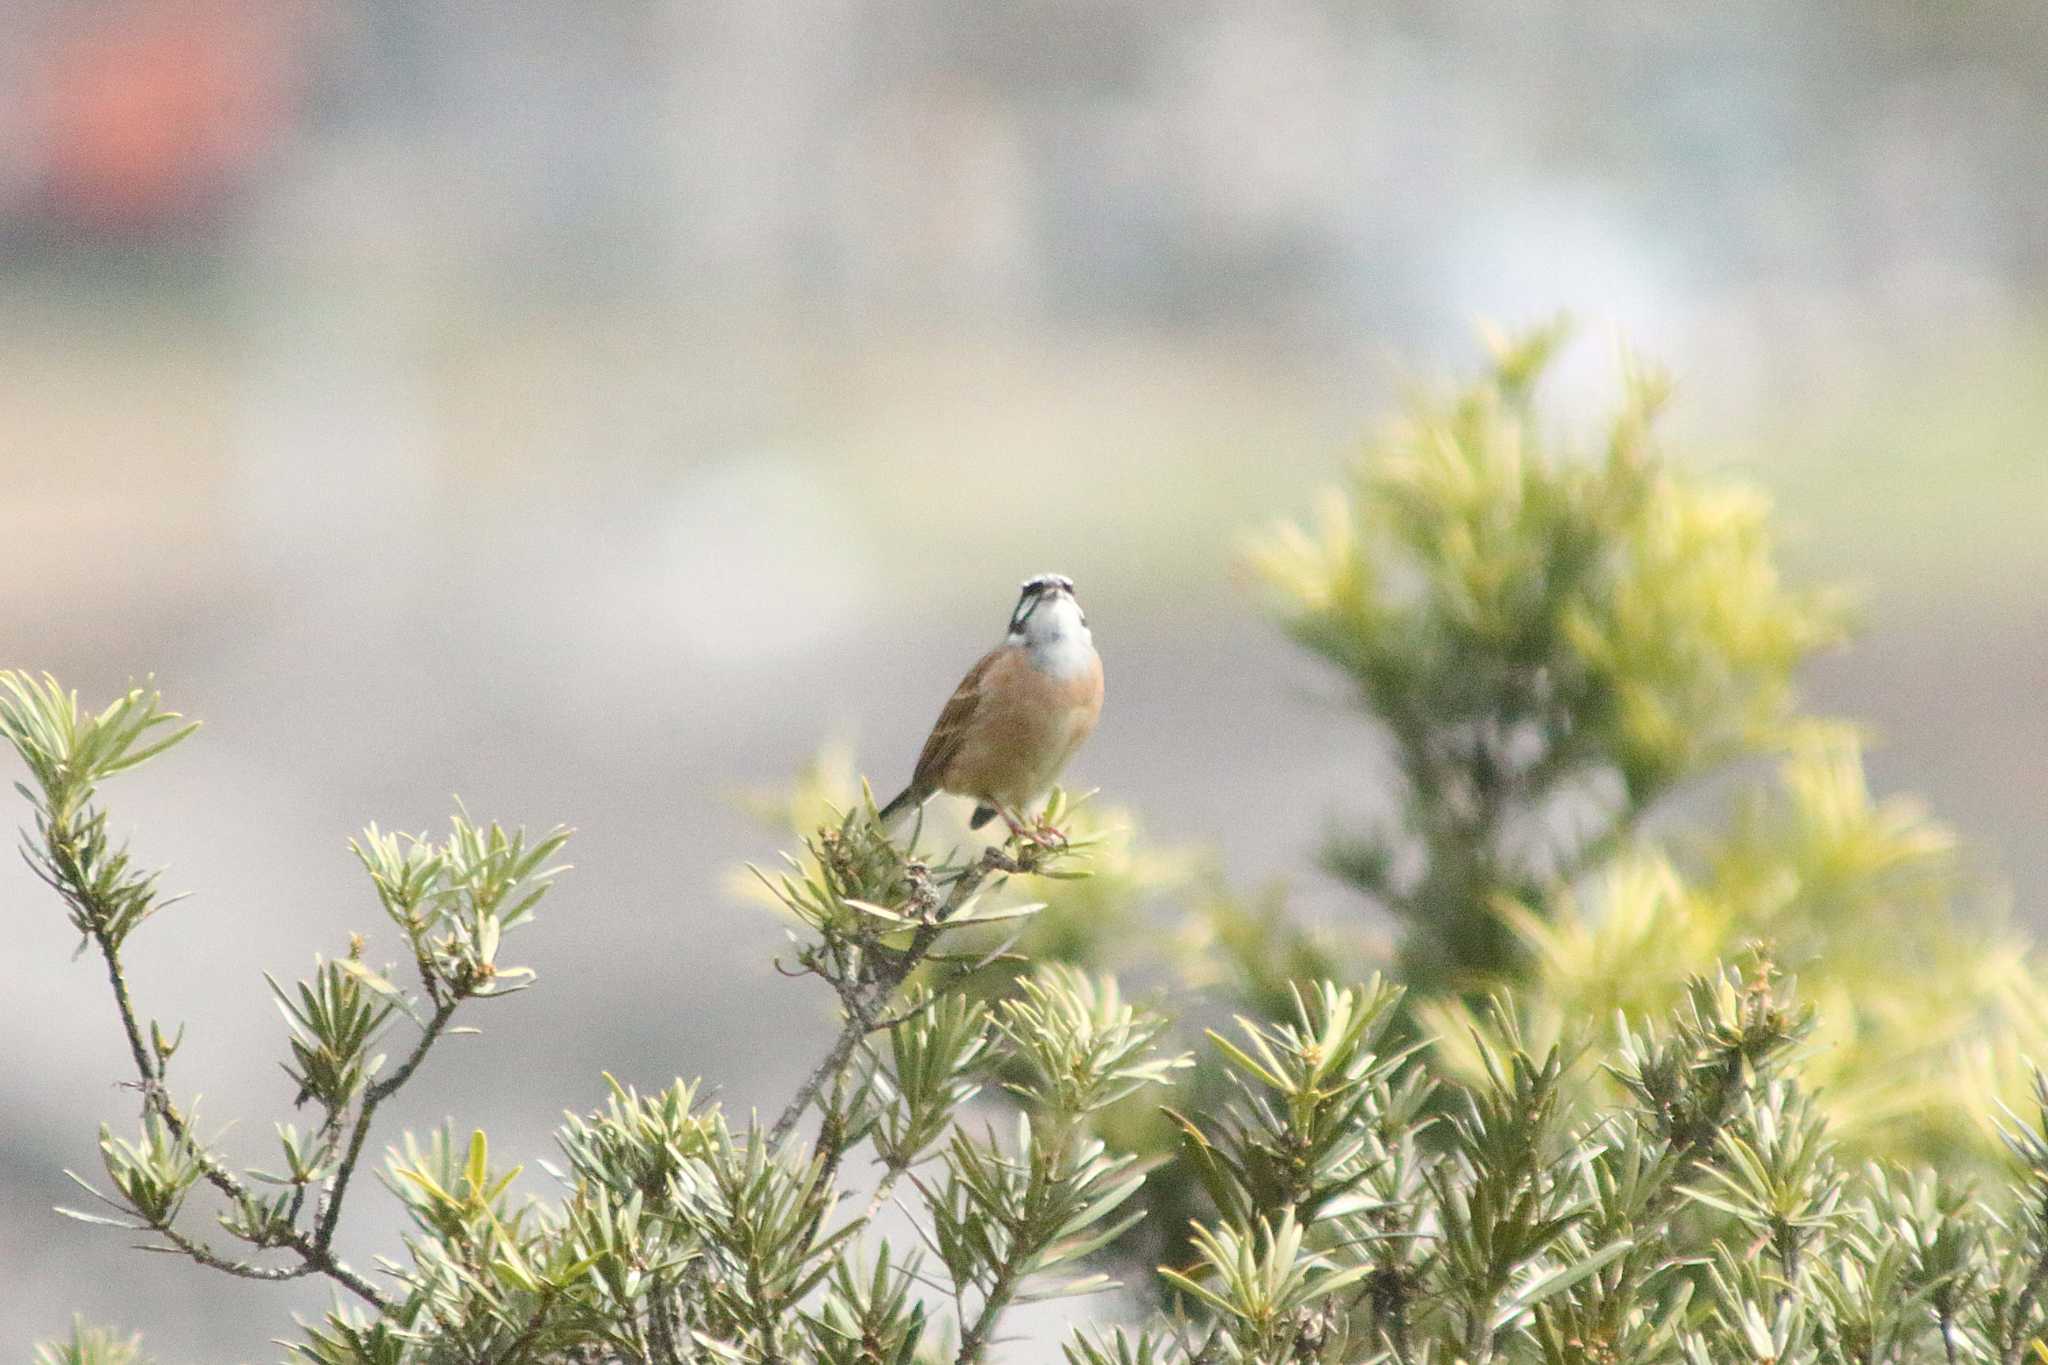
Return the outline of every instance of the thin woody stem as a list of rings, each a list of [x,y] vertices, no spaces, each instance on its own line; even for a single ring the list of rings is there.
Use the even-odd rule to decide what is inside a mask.
[[[268,1267],[232,1259],[221,1255],[208,1245],[179,1231],[169,1223],[152,1229],[196,1263],[242,1278],[272,1282],[293,1280],[318,1272],[318,1267],[307,1259],[295,1265]]]
[[[358,1163],[374,1115],[379,1105],[409,1080],[423,1062],[427,1052],[442,1034],[460,999],[449,998],[443,1000],[429,1020],[420,1039],[403,1064],[388,1078],[369,1087],[352,1128],[347,1151],[337,1168],[323,1199],[314,1237],[314,1245],[323,1252],[331,1243],[351,1177]]]
[[[152,1057],[142,1036],[118,954],[118,950],[106,934],[95,929],[92,936],[105,962],[118,1013],[129,1043],[132,1056],[142,1083],[148,1088],[162,1081],[161,1067]]]
[[[850,1013],[839,1035],[830,1049],[799,1088],[769,1131],[767,1142],[771,1148],[778,1146],[786,1139],[827,1082],[845,1067],[869,1026],[862,1016]]]
[[[977,1365],[981,1361],[996,1327],[1015,1294],[1020,1279],[1019,1268],[1022,1258],[1013,1247],[1011,1254],[999,1265],[974,1322],[964,1331],[956,1360],[956,1365]]]
[[[1014,858],[998,847],[991,847],[975,862],[957,873],[944,900],[931,908],[902,955],[878,967],[867,980],[848,979],[846,958],[838,957],[836,977],[824,972],[840,995],[846,1018],[830,1049],[804,1080],[769,1130],[765,1141],[771,1151],[785,1142],[828,1083],[844,1073],[862,1039],[892,1023],[884,1010],[901,984],[928,957],[951,917],[957,914],[988,878],[997,872],[1024,873],[1037,868],[1036,850],[1027,848]],[[676,1288],[675,1297],[685,1302],[695,1295],[708,1268],[701,1260],[688,1267]]]
[[[907,1165],[891,1164],[877,1184],[862,1215],[862,1222],[871,1221],[887,1202],[896,1185],[908,1169]]]
[[[973,864],[962,870],[929,920],[918,927],[908,948],[898,957],[878,968],[873,979],[840,989],[846,1015],[837,1039],[781,1112],[767,1136],[771,1149],[785,1141],[825,1086],[845,1069],[862,1039],[885,1025],[880,1013],[895,992],[928,955],[948,922],[995,872],[1030,872],[1037,862],[1028,850],[1022,859],[1012,857],[997,847],[991,847]]]
[[[146,1045],[120,959],[119,950],[108,930],[106,908],[91,895],[79,871],[68,825],[51,827],[47,838],[54,865],[63,871],[81,908],[85,911],[89,933],[104,960],[116,1008],[136,1066],[145,1110],[156,1113],[172,1136],[191,1149],[205,1179],[228,1199],[241,1206],[249,1197],[247,1185],[192,1136],[188,1122],[170,1098],[164,1084],[165,1066]],[[278,1244],[299,1254],[301,1265],[274,1272],[221,1257],[187,1238],[160,1228],[182,1250],[203,1264],[249,1278],[286,1279],[313,1273],[323,1274],[381,1311],[390,1311],[395,1302],[330,1252],[327,1244],[296,1229],[278,1236]]]

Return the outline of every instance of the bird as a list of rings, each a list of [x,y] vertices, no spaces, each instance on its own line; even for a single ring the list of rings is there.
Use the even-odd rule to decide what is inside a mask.
[[[1050,789],[1071,757],[1096,726],[1104,695],[1104,671],[1071,578],[1047,572],[1023,581],[1004,641],[972,666],[945,705],[921,750],[907,787],[878,811],[885,828],[941,792],[968,797],[977,802],[968,827],[978,830],[1000,814],[1013,834],[1025,834],[1017,812]]]

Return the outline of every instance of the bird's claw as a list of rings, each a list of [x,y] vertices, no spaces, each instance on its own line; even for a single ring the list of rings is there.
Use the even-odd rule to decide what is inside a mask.
[[[1011,833],[1019,842],[1047,852],[1063,851],[1069,845],[1065,833],[1049,823],[1041,815],[1028,825],[1013,821],[1009,822]]]

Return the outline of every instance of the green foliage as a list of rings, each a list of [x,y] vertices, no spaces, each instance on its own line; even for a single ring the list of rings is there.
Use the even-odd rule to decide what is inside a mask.
[[[414,997],[362,963],[359,937],[346,957],[317,963],[314,978],[289,990],[270,982],[289,1027],[287,1073],[299,1088],[295,1102],[317,1101],[323,1117],[311,1136],[279,1124],[282,1172],[237,1171],[195,1131],[193,1114],[175,1101],[167,1080],[184,1032],[144,1020],[135,1007],[122,954],[130,936],[164,907],[155,873],[139,870],[107,834],[107,815],[96,803],[99,784],[160,754],[193,732],[150,691],[137,688],[96,714],[51,679],[0,672],[0,733],[27,765],[35,785],[17,787],[31,805],[34,827],[23,835],[27,860],[65,903],[71,922],[104,962],[141,1095],[141,1137],[133,1143],[102,1131],[101,1158],[111,1194],[78,1182],[116,1216],[72,1215],[147,1233],[160,1246],[227,1273],[267,1281],[319,1274],[383,1313],[396,1300],[334,1254],[334,1235],[378,1107],[415,1074],[464,1001],[507,994],[529,973],[496,960],[503,932],[527,920],[559,869],[546,865],[568,837],[561,829],[535,840],[458,816],[443,843],[370,831],[354,846],[386,911],[402,929],[419,973],[421,997]],[[203,1184],[225,1205],[214,1221],[246,1251],[223,1251],[192,1230],[186,1205]],[[418,1024],[419,1034],[395,1069],[374,1051],[390,1018],[401,1012]]]
[[[547,865],[569,839],[569,831],[559,828],[529,843],[524,831],[507,831],[498,825],[478,826],[460,811],[452,817],[450,835],[438,844],[424,836],[383,833],[373,824],[349,846],[370,877],[382,907],[406,939],[428,1000],[437,1007],[454,1000],[502,996],[524,988],[533,976],[528,968],[503,966],[496,960],[503,934],[525,922],[563,868]],[[398,993],[379,976],[356,973],[390,998]]]
[[[141,1351],[139,1334],[124,1339],[108,1329],[89,1325],[81,1317],[74,1317],[70,1337],[47,1341],[37,1346],[32,1365],[143,1365],[146,1360]]]
[[[290,1031],[291,1060],[284,1064],[285,1072],[300,1086],[296,1102],[315,1098],[331,1113],[347,1109],[359,1097],[382,1066],[385,1057],[370,1054],[386,1021],[399,1007],[398,1001],[375,993],[365,983],[365,972],[338,962],[317,961],[313,982],[298,982],[296,998],[271,979],[270,984]]]
[[[1689,478],[1657,453],[1652,428],[1669,391],[1661,376],[1631,368],[1622,402],[1599,441],[1585,449],[1548,431],[1534,407],[1537,383],[1564,335],[1556,328],[1496,345],[1492,372],[1442,403],[1424,400],[1362,460],[1348,490],[1327,496],[1312,527],[1282,525],[1253,543],[1250,554],[1292,635],[1342,670],[1386,735],[1407,799],[1397,822],[1333,842],[1327,862],[1402,921],[1401,976],[1423,990],[1471,989],[1522,967],[1522,946],[1493,909],[1499,898],[1538,903],[1546,887],[1598,859],[1663,793],[1713,766],[1778,742],[1790,715],[1792,669],[1840,633],[1840,610],[1827,595],[1790,591],[1778,581],[1766,501],[1750,489]]]
[[[1189,1265],[1163,1272],[1198,1314],[1195,1333],[1172,1320],[1108,1345],[1078,1341],[1070,1360],[1507,1362],[2020,1361],[2048,1323],[2039,1300],[2048,1283],[2041,1218],[2048,1107],[2009,1137],[2025,1171],[1989,1195],[1973,1194],[1931,1173],[1840,1164],[1823,1113],[1800,1087],[1793,1059],[1813,1020],[1767,963],[1691,982],[1684,1005],[1666,1022],[1644,1021],[1607,1060],[1620,1102],[1589,1106],[1590,1077],[1553,1047],[1532,1052],[1504,1016],[1472,1083],[1430,1075],[1430,1052],[1386,1056],[1373,1029],[1330,1025],[1391,1010],[1393,993],[1380,986],[1305,995],[1290,1026],[1246,1026],[1265,1046],[1215,1042],[1244,1097],[1221,1119],[1188,1125],[1191,1143],[1225,1151],[1304,1154],[1293,1203],[1271,1178],[1275,1163],[1203,1158],[1222,1216],[1197,1228]],[[1320,1140],[1334,1112],[1351,1142]]]
[[[1071,1365],[1722,1365],[1723,1361],[2005,1365],[2048,1359],[2048,1085],[2026,1061],[2048,1051],[2048,1002],[2031,945],[1962,908],[1954,837],[1910,801],[1870,794],[1855,733],[1795,712],[1793,668],[1841,631],[1834,599],[1779,584],[1762,500],[1672,467],[1650,441],[1664,385],[1632,372],[1620,410],[1589,449],[1545,429],[1534,393],[1559,334],[1499,345],[1491,373],[1386,438],[1310,530],[1281,527],[1253,550],[1294,635],[1342,669],[1394,755],[1404,802],[1395,821],[1333,843],[1327,860],[1402,926],[1385,976],[1356,926],[1299,924],[1280,891],[1233,894],[1200,858],[1144,849],[1130,815],[1054,794],[1037,835],[986,848],[937,809],[901,844],[884,833],[847,757],[829,754],[775,810],[803,848],[751,887],[789,928],[785,975],[816,980],[838,1014],[832,1041],[772,1123],[730,1117],[695,1080],[645,1092],[613,1082],[597,1109],[566,1116],[543,1181],[495,1155],[483,1131],[399,1135],[380,1173],[408,1219],[400,1253],[357,1272],[332,1247],[379,1105],[418,1074],[459,1010],[531,982],[502,952],[557,876],[565,830],[534,837],[457,813],[445,839],[366,830],[352,846],[408,970],[371,966],[361,937],[274,994],[284,1017],[283,1068],[313,1121],[277,1124],[274,1170],[234,1170],[172,1097],[168,1070],[183,1036],[136,1011],[122,949],[166,901],[109,835],[98,787],[191,733],[145,689],[93,714],[51,680],[0,673],[0,730],[29,768],[27,854],[105,965],[142,1098],[136,1135],[100,1134],[107,1214],[85,1214],[215,1270],[262,1281],[321,1275],[347,1296],[290,1347],[317,1365],[795,1362],[870,1365],[1027,1358],[1005,1344],[1018,1305],[1129,1285],[1108,1330],[1080,1329],[1061,1349]],[[1718,820],[1647,839],[1640,822],[1665,794],[1735,758],[1771,754],[1779,767]],[[81,1325],[38,1360],[128,1365],[137,1347]],[[1175,1018],[1127,997],[1109,965],[1174,986]],[[1181,931],[1148,932],[1162,906]]]
[[[815,833],[783,876],[763,882],[795,926],[794,974],[819,977],[840,1003],[837,1041],[772,1126],[735,1129],[694,1083],[646,1096],[613,1083],[604,1108],[564,1123],[555,1199],[519,1195],[520,1167],[493,1164],[486,1134],[403,1136],[382,1174],[410,1220],[403,1260],[384,1260],[374,1281],[337,1259],[331,1243],[378,1106],[417,1072],[461,1005],[515,993],[533,974],[501,961],[503,934],[525,923],[554,880],[565,830],[534,838],[457,814],[445,840],[367,830],[352,846],[418,977],[413,991],[363,961],[362,939],[291,988],[270,982],[287,1026],[285,1073],[322,1116],[312,1133],[279,1124],[279,1170],[237,1172],[202,1140],[165,1085],[176,1043],[134,1013],[121,946],[159,907],[153,879],[99,858],[106,818],[89,804],[96,782],[139,761],[141,740],[170,717],[141,692],[94,718],[54,685],[7,676],[6,733],[39,780],[30,850],[106,963],[145,1097],[139,1139],[101,1135],[111,1217],[77,1215],[149,1234],[202,1265],[255,1280],[323,1274],[361,1301],[306,1326],[295,1353],[319,1364],[588,1359],[906,1361],[925,1359],[948,1334],[958,1361],[982,1360],[1012,1305],[1111,1285],[1090,1259],[1139,1215],[1122,1211],[1146,1178],[1143,1164],[1093,1131],[1101,1115],[1184,1065],[1157,1047],[1165,1019],[1124,999],[1113,980],[1054,966],[1024,972],[1008,945],[1044,904],[1002,894],[1010,877],[1070,878],[1100,841],[1084,829],[940,864],[910,856],[886,838],[867,803]],[[924,1258],[870,1237],[870,1222],[892,1197],[918,1216],[949,1293],[944,1308],[926,1300]],[[215,1221],[247,1250],[231,1256],[194,1233],[190,1199],[206,1186],[226,1205]],[[847,1205],[847,1159],[866,1146],[878,1167],[862,1212]],[[962,1113],[997,1081],[1012,1121],[967,1123]],[[400,1062],[388,1067],[381,1041],[401,1017],[419,1030]],[[985,973],[1006,983],[992,1005],[974,983]]]
[[[876,1051],[866,1072],[867,1088],[873,1099],[874,1126],[867,1135],[879,1159],[892,1171],[906,1171],[945,1135],[954,1114],[981,1091],[985,1074],[981,1062],[994,1040],[989,1008],[956,992],[934,998],[918,990],[907,995],[908,1019],[887,1033],[887,1056]]]
[[[1767,503],[1753,489],[1683,469],[1658,450],[1653,431],[1669,386],[1636,366],[1626,369],[1620,406],[1592,441],[1560,434],[1541,412],[1538,387],[1564,336],[1557,328],[1496,342],[1490,371],[1445,399],[1419,398],[1307,527],[1284,525],[1255,540],[1249,554],[1290,633],[1341,670],[1393,756],[1405,802],[1389,825],[1336,838],[1326,861],[1401,926],[1395,973],[1411,988],[1410,1009],[1457,1075],[1477,1077],[1487,993],[1513,985],[1517,1028],[1535,1044],[1619,1044],[1618,1019],[1674,1009],[1692,980],[1763,942],[1818,1009],[1820,1032],[1805,1074],[1838,1139],[1855,1156],[1935,1159],[1981,1171],[2000,1157],[1990,1114],[2025,1095],[2028,1056],[2048,1055],[2048,1000],[2038,955],[1982,905],[1962,905],[1955,836],[1910,799],[1872,796],[1854,729],[1798,714],[1791,679],[1798,663],[1842,635],[1840,594],[1780,582]],[[1282,905],[1214,897],[1198,913],[1227,992],[1270,1013],[1287,981],[1358,969],[1359,958],[1292,923]],[[1642,820],[1671,791],[1749,754],[1776,757],[1774,777],[1740,792],[1724,828],[1680,826],[1656,842],[1641,836]]]
[[[65,900],[74,927],[85,939],[101,935],[116,948],[161,904],[154,874],[135,870],[124,847],[109,842],[104,815],[90,806],[99,784],[158,755],[189,736],[197,725],[177,725],[181,717],[162,709],[159,693],[134,688],[98,713],[81,708],[75,693],[66,693],[52,677],[0,671],[0,732],[28,767],[36,785],[15,787],[32,805],[35,829],[24,837],[24,855],[32,869]]]
[[[140,1139],[101,1139],[115,1220],[206,1266],[255,1279],[322,1273],[361,1301],[305,1326],[293,1352],[320,1365],[462,1362],[987,1361],[1015,1305],[1111,1287],[1104,1256],[1143,1216],[1148,1163],[1102,1130],[1135,1103],[1156,1105],[1189,1061],[1162,1047],[1169,1020],[1126,999],[1112,979],[1053,964],[1024,970],[987,938],[1044,910],[1002,890],[1007,879],[1075,871],[1100,841],[1081,832],[932,864],[891,843],[865,803],[817,833],[770,888],[795,927],[795,971],[827,984],[841,1009],[838,1038],[773,1125],[735,1128],[694,1082],[646,1095],[613,1082],[603,1107],[565,1121],[551,1196],[519,1193],[522,1167],[495,1162],[485,1133],[403,1136],[382,1171],[411,1228],[374,1283],[334,1258],[329,1240],[377,1104],[414,1072],[460,1002],[503,993],[496,934],[521,922],[549,883],[562,835],[533,840],[460,817],[446,842],[368,834],[356,847],[421,976],[418,999],[362,965],[359,948],[277,995],[287,1022],[285,1071],[324,1116],[314,1135],[279,1125],[280,1171],[233,1173],[168,1097],[164,1071],[175,1046],[136,1025],[119,952],[88,881],[59,885],[105,957],[146,1090]],[[1695,975],[1667,1011],[1622,1010],[1613,1035],[1585,1051],[1529,1032],[1531,1008],[1506,995],[1467,1016],[1470,1065],[1409,1039],[1400,985],[1301,983],[1279,1019],[1245,1015],[1207,1040],[1226,1097],[1167,1111],[1208,1201],[1180,1256],[1157,1275],[1171,1315],[1067,1344],[1072,1362],[1670,1363],[1736,1360],[2019,1362],[2048,1328],[2048,1081],[2036,1080],[2036,1113],[2005,1125],[2011,1172],[1974,1189],[1925,1169],[1850,1164],[1801,1069],[1817,1025],[1773,960],[1756,955],[1745,968]],[[1767,828],[1914,829],[1837,800],[1834,821],[1752,818],[1725,845],[1751,848]],[[205,1187],[226,1203],[217,1223],[250,1252],[231,1258],[192,1234],[189,1203]],[[81,1327],[45,1359],[120,1359],[133,1348]],[[372,1052],[383,1029],[410,1013],[422,1036],[395,1070]],[[893,1204],[917,1228],[921,1250],[878,1236],[874,1216]],[[1865,870],[1914,885],[1902,861],[1855,839]],[[1855,905],[1857,879],[1842,876],[1827,891]]]
[[[1372,1139],[1414,1118],[1427,1091],[1413,1082],[1396,1092],[1387,1085],[1412,1050],[1386,1051],[1385,1042],[1402,992],[1375,979],[1362,992],[1340,991],[1325,983],[1294,997],[1294,1024],[1269,1025],[1241,1017],[1236,1023],[1247,1041],[1243,1048],[1212,1030],[1209,1041],[1225,1062],[1237,1102],[1204,1125],[1175,1114],[1197,1173],[1224,1217],[1250,1228],[1264,1212],[1282,1209],[1309,1222],[1350,1200],[1358,1184],[1388,1162],[1390,1154]]]
[[[1548,918],[1521,904],[1503,907],[1504,919],[1526,947],[1528,966],[1517,1000],[1518,1024],[1532,1039],[1623,1042],[1619,1018],[1664,1012],[1680,1002],[1692,975],[1761,941],[1818,1009],[1820,1021],[1805,1076],[1847,1152],[1861,1157],[1938,1159],[1950,1169],[1983,1171],[2003,1158],[1992,1117],[2000,1104],[2022,1102],[2028,1088],[2026,1055],[2048,1056],[2048,996],[2041,991],[2039,959],[2025,940],[1987,915],[1964,916],[1955,903],[1954,837],[1910,800],[1871,797],[1854,735],[1837,727],[1811,727],[1795,742],[1772,783],[1742,800],[1730,831],[1694,839],[1689,854],[1632,848],[1553,899]],[[1482,1021],[1461,1001],[1440,998],[1417,1009],[1453,1069],[1470,1074],[1478,1063],[1466,1041]]]
[[[1155,912],[1178,909],[1215,879],[1202,858],[1188,850],[1158,847],[1145,840],[1140,815],[1126,807],[1107,805],[1092,797],[1055,793],[1046,817],[1067,833],[1070,857],[1041,870],[1027,890],[1015,884],[991,884],[985,896],[992,915],[983,930],[962,929],[951,936],[960,954],[979,953],[991,958],[973,990],[984,997],[1004,994],[1028,963],[1058,961],[1115,971],[1156,962],[1157,952],[1150,922]],[[847,747],[828,743],[785,789],[747,796],[745,806],[779,836],[802,840],[871,798]],[[904,837],[916,850],[944,849],[951,860],[986,841],[966,827],[964,814],[933,802]],[[737,894],[777,911],[786,909],[771,887],[752,869],[733,884]]]

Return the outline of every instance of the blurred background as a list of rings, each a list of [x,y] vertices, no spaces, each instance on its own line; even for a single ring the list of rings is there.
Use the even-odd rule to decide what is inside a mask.
[[[131,948],[144,1013],[192,1022],[179,1083],[252,1159],[288,1100],[263,970],[288,980],[380,918],[343,842],[359,825],[438,826],[454,792],[484,817],[579,826],[572,874],[515,953],[543,977],[387,1111],[391,1125],[484,1125],[515,1159],[544,1157],[560,1109],[598,1100],[601,1068],[642,1084],[703,1073],[739,1108],[778,1103],[827,1027],[823,994],[771,974],[777,923],[729,894],[726,870],[775,846],[733,796],[779,782],[836,736],[892,791],[960,671],[997,636],[1021,576],[1053,568],[1077,577],[1111,675],[1108,713],[1073,777],[1137,808],[1157,841],[1213,849],[1241,885],[1284,876],[1313,904],[1312,850],[1335,812],[1385,799],[1371,738],[1264,619],[1231,561],[1242,528],[1302,509],[1411,383],[1473,366],[1475,318],[1583,320],[1560,396],[1589,420],[1611,394],[1620,338],[1677,372],[1673,444],[1761,481],[1785,508],[1797,570],[1862,588],[1865,635],[1810,676],[1813,705],[1871,722],[1878,786],[1922,791],[2032,919],[2048,912],[2048,164],[2048,10],[2034,0],[1729,3],[1685,14],[1621,2],[1163,5],[1112,2],[393,6],[223,0],[13,0],[0,33],[0,665],[52,670],[93,701],[151,671],[202,739],[108,794],[141,855],[193,896]],[[0,1342],[14,1355],[79,1311],[137,1329],[163,1361],[275,1359],[288,1312],[318,1311],[324,1291],[229,1282],[55,1217],[103,1119],[130,1122],[124,1056],[101,979],[39,883],[0,867],[8,1025],[0,1052]],[[390,1203],[357,1206],[350,1256],[396,1248]]]

